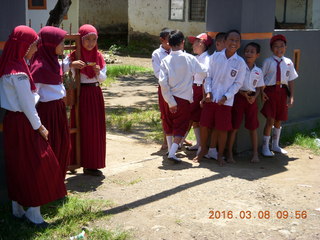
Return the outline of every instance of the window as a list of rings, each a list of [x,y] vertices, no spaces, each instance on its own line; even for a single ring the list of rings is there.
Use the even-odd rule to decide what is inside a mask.
[[[169,16],[169,20],[174,20],[183,21],[184,19],[184,10],[185,0],[170,0],[170,6],[169,11],[170,9]]]
[[[276,23],[278,24],[278,28],[305,28],[307,23],[308,7],[308,0],[276,0]]]
[[[189,15],[189,20],[194,21],[204,22],[205,21],[206,9],[206,0],[190,0],[189,5],[189,10],[190,8]]]
[[[46,0],[28,0],[28,9],[47,9],[46,2]]]

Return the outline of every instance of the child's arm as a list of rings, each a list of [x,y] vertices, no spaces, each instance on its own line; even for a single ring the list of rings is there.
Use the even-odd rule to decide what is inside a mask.
[[[155,75],[157,79],[159,79],[160,69],[160,65],[161,63],[159,58],[154,52],[152,55],[152,66],[154,71],[154,75]]]
[[[287,103],[288,105],[288,107],[292,107],[294,102],[294,81],[292,80],[293,81],[289,81],[288,84],[289,89],[290,93],[290,96]]]
[[[106,64],[101,70],[99,65],[95,65],[94,67],[93,65],[93,68],[96,74],[96,80],[97,78],[98,82],[102,82],[106,80],[107,76],[107,71]]]
[[[177,108],[177,104],[171,92],[169,84],[168,71],[168,70],[164,63],[162,62],[160,66],[159,83],[161,87],[161,91],[164,99],[168,104],[171,112],[174,113],[176,112]]]

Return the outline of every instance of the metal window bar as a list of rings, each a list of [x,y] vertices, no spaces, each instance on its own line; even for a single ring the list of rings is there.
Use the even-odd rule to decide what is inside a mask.
[[[189,5],[189,20],[194,21],[199,21],[203,22],[205,21],[206,7],[206,0],[190,0]]]

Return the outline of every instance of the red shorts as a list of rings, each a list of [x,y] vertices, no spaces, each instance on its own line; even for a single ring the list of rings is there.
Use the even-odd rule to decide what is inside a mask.
[[[167,103],[166,107],[163,121],[162,122],[163,128],[166,134],[168,135],[173,134],[174,136],[178,136],[183,137],[188,129],[189,125],[190,117],[190,102],[187,100],[179,98],[175,96],[174,95],[175,100],[177,103],[177,111],[176,113],[172,113],[169,111],[169,107]]]
[[[203,98],[203,92],[202,85],[198,86],[195,83],[193,86],[193,103],[191,103],[191,120],[194,122],[200,122],[201,113],[202,109],[200,106],[200,102]]]
[[[234,129],[239,129],[243,119],[243,115],[245,115],[245,127],[249,130],[254,130],[258,128],[259,127],[258,114],[258,108],[256,100],[253,104],[249,103],[246,98],[239,93],[237,93],[234,99],[234,103],[232,109],[232,124]]]
[[[267,118],[272,118],[278,121],[286,121],[288,118],[287,94],[287,89],[284,87],[280,88],[280,92],[276,92],[276,88],[273,86],[267,86],[264,91],[267,95],[269,99],[265,102],[261,111],[262,114]]]
[[[217,130],[226,131],[232,130],[232,119],[231,112],[232,108],[231,106],[221,105],[212,102],[208,103],[205,102],[204,105],[201,116],[200,122],[200,126],[206,127],[209,128],[213,128]]]
[[[166,107],[167,105],[168,107],[168,105],[164,99],[162,95],[161,88],[159,84],[158,89],[158,102],[160,113],[160,118],[163,119],[164,119],[164,115]]]

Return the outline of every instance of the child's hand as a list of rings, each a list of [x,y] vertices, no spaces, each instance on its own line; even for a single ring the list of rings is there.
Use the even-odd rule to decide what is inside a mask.
[[[212,97],[211,94],[212,93],[207,93],[205,98],[205,102],[211,102]]]
[[[49,133],[47,129],[46,129],[42,124],[38,130],[37,130],[43,138],[47,141],[48,141],[48,135]]]
[[[97,77],[100,73],[100,66],[99,65],[95,65],[94,64],[93,69]]]
[[[256,98],[256,96],[248,96],[248,98],[247,99],[250,104],[253,104],[255,102]]]
[[[261,100],[264,102],[270,99],[268,97],[267,95],[264,91],[262,91],[261,96]]]
[[[226,96],[222,96],[222,98],[218,101],[218,105],[224,105],[224,103],[225,103],[227,99]]]
[[[177,104],[176,106],[170,107],[169,106],[169,111],[172,113],[176,113],[177,111]]]
[[[289,99],[288,97],[287,105],[289,108],[293,106],[294,100],[293,96],[292,98],[291,96]]]
[[[200,102],[200,107],[203,108],[205,100],[205,98],[203,98]]]
[[[71,68],[80,69],[84,68],[86,65],[86,63],[80,60],[76,60],[78,61],[73,61],[70,65]]]

